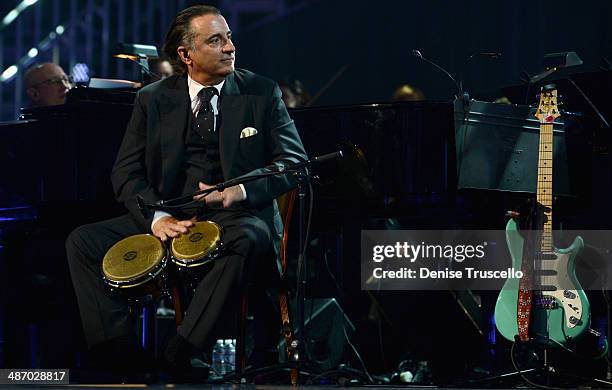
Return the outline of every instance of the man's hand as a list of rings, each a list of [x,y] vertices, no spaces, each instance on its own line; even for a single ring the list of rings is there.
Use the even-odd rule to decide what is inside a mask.
[[[205,202],[208,207],[215,208],[228,208],[233,205],[233,204],[244,200],[245,198],[244,194],[241,188],[238,185],[227,188],[222,192],[217,191],[213,191],[213,192],[204,197],[201,195],[194,198],[196,200]],[[204,183],[200,182],[199,185],[200,190],[205,190],[213,187]]]
[[[190,220],[179,220],[171,216],[165,216],[158,219],[152,227],[152,231],[155,236],[159,238],[163,241],[165,241],[169,238],[173,238],[188,232],[188,228],[194,226],[196,219],[194,218]]]

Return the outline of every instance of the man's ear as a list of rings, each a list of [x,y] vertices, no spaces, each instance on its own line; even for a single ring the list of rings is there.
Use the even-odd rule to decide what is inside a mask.
[[[177,48],[177,52],[182,62],[186,64],[187,65],[191,63],[191,58],[189,57],[189,53],[188,49],[184,46],[180,46]]]
[[[26,91],[27,94],[30,99],[35,102],[38,101],[39,97],[39,91],[35,88],[28,88]]]

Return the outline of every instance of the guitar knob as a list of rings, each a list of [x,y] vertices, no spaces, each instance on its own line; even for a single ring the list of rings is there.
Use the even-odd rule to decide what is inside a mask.
[[[570,316],[569,321],[572,325],[576,325],[578,322],[579,321],[577,317],[573,316]]]

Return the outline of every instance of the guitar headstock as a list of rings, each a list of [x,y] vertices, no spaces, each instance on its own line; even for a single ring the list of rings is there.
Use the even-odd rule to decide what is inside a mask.
[[[535,117],[539,119],[540,123],[546,124],[549,123],[553,123],[556,118],[560,116],[557,100],[558,96],[556,87],[553,85],[548,85],[541,88],[539,105],[535,115]]]

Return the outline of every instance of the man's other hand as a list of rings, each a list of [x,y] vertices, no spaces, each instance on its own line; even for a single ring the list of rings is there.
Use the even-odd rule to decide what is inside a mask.
[[[152,231],[155,236],[159,238],[163,241],[165,241],[169,238],[173,238],[188,232],[188,228],[194,226],[195,222],[196,222],[195,218],[188,220],[178,220],[177,218],[170,216],[164,216],[155,222],[155,223],[152,227]]]
[[[215,191],[205,196],[200,195],[193,198],[196,200],[205,202],[208,207],[215,208],[229,208],[234,204],[243,201],[245,198],[244,194],[241,188],[237,185],[225,189],[223,192]],[[210,188],[213,186],[200,182],[199,185],[200,190],[205,190]]]

